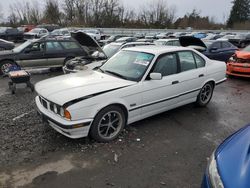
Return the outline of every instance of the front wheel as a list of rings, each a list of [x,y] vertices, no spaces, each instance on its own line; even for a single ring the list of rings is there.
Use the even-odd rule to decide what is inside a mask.
[[[124,112],[120,107],[116,106],[108,106],[99,112],[95,118],[91,127],[90,134],[90,136],[99,142],[108,142],[113,140],[116,139],[124,127],[126,122],[126,118]]]
[[[213,95],[213,92],[214,88],[213,84],[209,82],[210,83],[206,83],[202,88],[198,96],[197,97],[196,104],[201,107],[203,107],[207,105],[210,101]]]

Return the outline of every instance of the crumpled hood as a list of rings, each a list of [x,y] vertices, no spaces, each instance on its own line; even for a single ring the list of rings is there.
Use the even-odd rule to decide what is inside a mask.
[[[217,160],[217,163],[220,174],[225,187],[229,188],[244,187],[250,187],[250,131],[250,125],[249,125],[234,134],[223,142],[216,151],[215,156]]]
[[[237,58],[244,59],[250,59],[250,52],[242,51],[236,51],[235,55],[236,55]]]
[[[77,73],[65,75],[45,80],[40,82],[35,85],[35,89],[38,94],[46,99],[55,103],[61,106],[68,102],[81,98],[98,93],[115,89],[128,86],[134,84],[134,82],[121,79],[108,75],[94,71],[85,71]]]

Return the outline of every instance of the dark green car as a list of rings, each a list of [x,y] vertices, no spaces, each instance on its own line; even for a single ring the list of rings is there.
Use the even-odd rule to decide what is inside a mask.
[[[19,46],[10,51],[4,51],[0,52],[0,74],[7,74],[9,71],[9,67],[14,64],[18,65],[22,68],[27,69],[36,67],[42,68],[47,67],[52,68],[57,67],[61,67],[69,60],[79,56],[88,56],[88,50],[82,44],[85,42],[80,43],[72,37],[62,38],[57,38],[45,37],[41,39],[36,39],[27,41]]]

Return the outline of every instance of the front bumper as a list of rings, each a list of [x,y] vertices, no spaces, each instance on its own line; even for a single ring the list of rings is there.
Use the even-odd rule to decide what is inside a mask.
[[[246,63],[244,64],[232,63],[228,63],[227,66],[227,74],[229,75],[243,77],[249,77],[250,79],[250,64]]]
[[[58,115],[55,114],[42,106],[38,97],[36,97],[36,104],[38,109],[38,113],[42,118],[44,122],[48,124],[54,129],[58,132],[62,134],[67,137],[74,139],[85,137],[87,137],[92,123],[93,119],[87,119],[76,121],[71,121],[64,119]]]

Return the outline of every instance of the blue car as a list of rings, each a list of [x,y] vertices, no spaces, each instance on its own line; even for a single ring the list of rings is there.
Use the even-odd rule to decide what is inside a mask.
[[[190,36],[182,36],[184,37],[180,37],[179,39],[181,46],[194,48],[195,49],[199,51],[205,55],[209,58],[215,60],[227,62],[229,59],[235,52],[238,48],[229,42],[227,41],[220,41],[212,40],[202,41],[201,39]]]
[[[202,188],[250,188],[250,124],[232,135],[225,140],[215,151],[212,155],[202,182]]]

